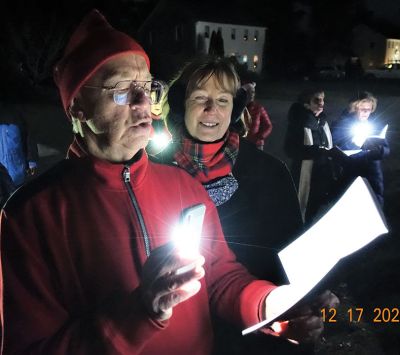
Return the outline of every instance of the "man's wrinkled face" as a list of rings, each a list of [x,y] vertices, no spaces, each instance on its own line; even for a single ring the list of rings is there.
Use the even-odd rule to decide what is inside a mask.
[[[315,116],[319,116],[323,111],[324,107],[324,100],[325,96],[323,92],[319,92],[321,93],[315,93],[311,99],[309,104],[305,104],[304,106],[311,111],[312,111]]]
[[[117,104],[119,98],[114,95],[115,90],[109,89],[124,85],[128,88],[130,81],[148,82],[152,79],[145,60],[142,56],[133,54],[124,54],[111,59],[101,66],[91,78],[87,81],[78,94],[79,105],[83,112],[83,125],[85,129],[85,140],[91,153],[96,156],[114,162],[120,162],[129,160],[141,149],[147,145],[151,129],[150,99],[145,94],[143,90],[138,89],[126,105]]]

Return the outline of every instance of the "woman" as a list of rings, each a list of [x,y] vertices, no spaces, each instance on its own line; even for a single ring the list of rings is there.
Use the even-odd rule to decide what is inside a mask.
[[[332,138],[329,126],[324,111],[323,113],[325,96],[324,91],[316,88],[312,88],[302,92],[299,96],[297,102],[292,105],[289,111],[288,118],[288,126],[285,141],[285,152],[292,161],[291,171],[297,188],[302,214],[306,223],[311,224],[318,216],[330,203],[332,199],[331,191],[332,193],[335,176],[334,160],[340,157],[335,149],[333,149]]]
[[[238,133],[229,129],[232,125],[231,115],[239,82],[237,75],[230,63],[224,60],[211,58],[194,62],[186,66],[179,76],[173,83],[168,93],[169,111],[167,117],[167,125],[173,137],[173,142],[169,158],[192,175],[203,184],[218,209],[227,241],[238,256],[239,260],[248,265],[251,271],[264,279],[269,272],[269,266],[265,266],[265,253],[272,249],[274,254],[296,236],[302,227],[302,222],[293,182],[289,173],[283,162],[257,149],[255,145],[239,137]],[[250,251],[252,256],[248,257]]]
[[[235,124],[236,119],[231,119],[236,93],[240,86],[238,77],[231,64],[225,60],[212,58],[193,62],[186,66],[171,86],[168,95],[169,111],[167,115],[167,125],[173,137],[172,149],[161,158],[183,168],[204,185],[217,207],[226,239],[239,261],[258,277],[281,283],[285,280],[277,258],[277,252],[299,234],[302,227],[302,220],[296,193],[291,177],[284,163],[270,155],[261,151],[253,144],[243,139],[229,127]],[[218,340],[223,348],[217,350],[218,354],[235,354],[245,350],[250,351],[249,345],[237,341],[248,341],[251,337],[242,337],[237,329],[235,336],[226,341],[227,328],[218,326],[216,331]],[[278,346],[291,347],[288,343]],[[225,334],[221,337],[222,329]]]
[[[376,110],[377,104],[377,100],[370,92],[362,92],[349,102],[349,106],[340,119],[335,122],[332,126],[332,134],[334,144],[344,151],[353,151],[355,154],[350,155],[344,168],[342,177],[340,181],[341,191],[352,181],[358,176],[365,177],[369,182],[381,206],[383,206],[384,196],[384,186],[382,166],[382,161],[390,152],[388,144],[385,138],[385,129],[383,124],[375,117],[370,115]]]

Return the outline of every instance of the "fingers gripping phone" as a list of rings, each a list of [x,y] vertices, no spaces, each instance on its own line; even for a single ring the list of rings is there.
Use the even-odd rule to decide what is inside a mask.
[[[201,235],[206,208],[204,204],[200,204],[184,209],[181,215],[179,224],[174,232],[173,239],[176,247],[181,256],[188,258],[193,258],[198,254]],[[189,271],[194,265],[187,265],[177,270],[176,274],[180,274]]]

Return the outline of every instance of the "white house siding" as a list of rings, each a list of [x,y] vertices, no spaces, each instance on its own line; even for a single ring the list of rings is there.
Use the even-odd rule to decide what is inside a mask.
[[[387,39],[386,42],[387,46],[386,47],[386,51],[385,64],[398,63],[400,63],[400,39]]]
[[[251,26],[232,24],[217,23],[211,22],[197,21],[195,24],[196,39],[201,38],[205,41],[201,49],[205,52],[208,52],[212,32],[215,31],[221,30],[222,37],[224,42],[224,46],[225,56],[236,56],[239,62],[243,63],[247,61],[248,69],[258,73],[262,72],[264,43],[265,45],[266,27]],[[254,62],[255,57],[258,59],[256,65]],[[247,40],[244,38],[247,34]],[[232,38],[233,33],[235,38]]]

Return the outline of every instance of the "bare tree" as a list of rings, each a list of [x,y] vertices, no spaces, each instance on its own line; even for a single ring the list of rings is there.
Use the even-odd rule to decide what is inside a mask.
[[[45,84],[49,83],[52,77],[52,71],[57,58],[61,56],[62,50],[65,45],[73,24],[76,22],[78,16],[72,16],[72,12],[66,8],[57,4],[42,6],[35,2],[18,3],[17,0],[12,9],[2,9],[2,41],[4,48],[2,55],[3,70],[11,72],[8,74],[12,76],[12,80],[18,89],[18,80],[20,85],[26,88],[28,86],[32,89],[37,89]]]

